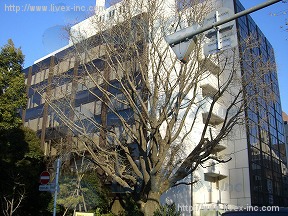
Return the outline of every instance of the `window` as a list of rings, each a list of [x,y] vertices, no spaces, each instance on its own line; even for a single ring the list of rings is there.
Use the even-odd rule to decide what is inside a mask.
[[[114,17],[115,13],[115,9],[110,11],[109,11],[108,15],[108,19],[112,19]]]

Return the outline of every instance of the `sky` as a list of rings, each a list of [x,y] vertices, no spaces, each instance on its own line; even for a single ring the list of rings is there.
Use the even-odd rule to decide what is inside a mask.
[[[10,37],[14,42],[16,47],[20,47],[25,56],[24,68],[32,65],[34,61],[68,44],[67,27],[88,17],[94,8],[96,0],[84,0],[80,1],[74,0],[2,0],[0,3],[0,47],[7,43],[7,41]],[[276,16],[272,14],[278,14],[288,9],[288,3],[280,2],[251,14],[252,17],[273,46],[275,53],[277,66],[281,100],[282,106],[282,110],[288,113],[288,77],[287,73],[288,69],[288,31],[285,32],[281,27],[284,23],[288,16],[284,14]],[[240,0],[246,9],[259,4],[268,0]]]

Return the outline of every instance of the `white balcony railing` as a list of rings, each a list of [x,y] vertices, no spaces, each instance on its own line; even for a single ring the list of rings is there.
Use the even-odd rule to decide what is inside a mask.
[[[215,75],[209,74],[210,75],[206,74],[208,75],[202,80],[201,79],[200,86],[201,90],[202,88],[202,97],[211,96],[215,95],[218,91],[219,90],[218,85],[218,80]]]
[[[218,65],[211,59],[204,57],[204,58],[200,60],[200,67],[204,70],[206,70],[213,74],[220,74],[221,70],[219,66],[220,65]]]
[[[210,140],[214,139],[218,136],[219,132],[219,130],[215,127],[212,125],[210,125],[207,129],[205,136],[205,138],[208,138]],[[227,143],[225,141],[221,141],[223,142],[218,143],[214,148],[212,153],[220,152],[221,151],[227,148]]]
[[[209,124],[213,125],[217,125],[221,123],[225,120],[226,110],[222,105],[216,102],[213,107],[213,108],[210,119],[209,120]],[[208,116],[212,101],[212,99],[207,97],[205,105],[204,103],[202,107],[203,112],[202,115],[204,124],[205,123],[206,123]]]
[[[206,181],[207,181],[213,182],[221,180],[227,177],[228,175],[228,170],[226,166],[228,165],[226,164],[220,164],[216,161],[213,160],[209,162],[205,172],[204,173],[204,177]]]

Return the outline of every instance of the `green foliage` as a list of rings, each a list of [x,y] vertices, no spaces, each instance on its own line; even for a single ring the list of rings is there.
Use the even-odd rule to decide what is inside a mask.
[[[103,211],[99,208],[98,207],[94,213],[95,213],[95,216],[114,216],[114,214],[112,213],[108,213],[104,214],[100,213]]]
[[[61,205],[62,206],[66,209],[70,209],[69,208],[73,210],[80,202],[81,204],[82,197],[81,195],[77,193],[77,182],[75,178],[69,177],[67,176],[63,178],[62,179],[60,183],[60,192],[58,197],[57,204]]]
[[[162,206],[161,205],[159,209],[155,211],[154,216],[180,216],[180,211],[177,211],[176,206],[174,203],[170,205],[166,204]]]
[[[85,194],[90,203],[94,203],[94,207],[93,208],[97,207],[101,209],[102,213],[106,213],[110,211],[110,205],[112,201],[111,197],[109,197],[110,192],[106,186],[99,180],[97,173],[93,172],[91,172],[85,174],[81,183],[83,187],[85,187],[89,189]]]
[[[125,209],[125,212],[121,212],[120,216],[143,216],[143,214],[140,209],[138,205],[133,199],[131,196],[122,196],[120,200],[121,202],[122,207]]]
[[[79,209],[79,205],[82,205],[82,211],[85,204],[87,211],[96,211],[100,213],[98,214],[103,214],[109,212],[110,203],[111,201],[108,196],[108,191],[101,183],[98,178],[97,174],[93,173],[86,172],[84,173],[79,173],[78,177],[74,172],[69,175],[65,172],[65,176],[61,176],[60,181],[60,192],[58,197],[57,204],[62,207],[64,211],[67,210],[67,212],[73,212],[74,209]],[[79,178],[81,174],[82,178],[79,185]]]
[[[26,97],[25,88],[24,76],[22,72],[22,67],[24,60],[24,56],[20,48],[15,48],[13,41],[9,39],[7,44],[1,48],[0,55],[0,131],[12,129],[19,126],[21,123],[21,119],[19,113],[19,109],[25,106],[27,101]]]
[[[17,199],[20,193],[25,193],[25,198],[21,203],[20,208],[16,211],[17,215],[48,215],[47,206],[51,198],[51,195],[47,193],[39,192],[38,188],[39,186],[39,175],[44,169],[43,154],[40,148],[40,140],[31,129],[19,127],[1,134],[0,135],[0,168],[1,176],[3,176],[0,181],[0,193],[1,205],[5,204],[4,197],[10,200],[14,198]]]

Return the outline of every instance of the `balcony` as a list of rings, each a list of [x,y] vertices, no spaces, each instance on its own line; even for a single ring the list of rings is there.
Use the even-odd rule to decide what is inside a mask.
[[[216,94],[218,91],[218,86],[217,88],[218,80],[215,76],[211,74],[210,75],[206,74],[208,75],[200,82],[200,87],[202,90],[202,96],[204,97],[208,96],[212,96]]]
[[[214,125],[218,125],[224,122],[226,113],[226,109],[223,108],[223,106],[216,102],[213,107],[213,108],[210,119],[209,120],[209,124]],[[203,122],[204,124],[207,120],[209,112],[211,106],[212,100],[211,98],[207,98],[206,101],[206,102],[202,107],[203,112],[202,114]]]
[[[220,67],[209,58],[204,58],[200,60],[200,66],[202,70],[206,70],[215,75],[220,74],[221,72],[221,71]]]
[[[216,145],[212,152],[213,153],[220,152],[226,149],[227,148],[227,144],[225,143],[223,143],[223,140],[222,142]]]
[[[204,173],[204,177],[205,181],[214,182],[221,180],[227,177],[229,175],[225,172],[229,172],[228,171],[227,167],[224,166],[228,164],[220,164],[216,161],[212,160],[214,161],[210,161],[206,170]]]
[[[205,138],[208,138],[210,140],[214,139],[219,134],[219,130],[217,129],[212,125],[210,125],[207,129],[205,136]],[[227,148],[227,143],[223,141],[221,142],[217,145],[214,148],[212,152],[212,154],[219,152],[220,152],[225,149]]]

